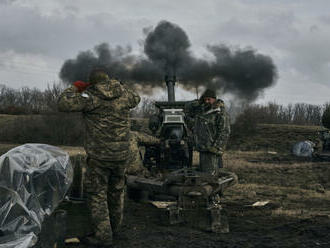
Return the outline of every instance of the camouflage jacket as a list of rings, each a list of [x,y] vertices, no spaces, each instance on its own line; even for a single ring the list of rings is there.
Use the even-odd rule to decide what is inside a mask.
[[[130,131],[129,114],[130,109],[135,107],[140,101],[140,97],[134,92],[117,81],[108,78],[90,86],[82,93],[77,93],[74,86],[67,89],[60,95],[58,102],[58,107],[60,111],[69,112],[82,112],[85,125],[85,132],[84,147],[89,157],[99,160],[112,161],[122,161],[128,159],[129,155],[129,135]]]
[[[185,104],[186,122],[187,125],[190,130],[193,131],[195,123],[195,117],[203,113],[203,106],[200,101],[201,100],[192,100],[194,101],[190,101]]]
[[[217,102],[213,104],[212,108],[210,110],[197,113],[194,119],[194,126],[193,130],[195,142],[196,149],[201,152],[209,152],[221,155],[224,151],[230,134],[230,122],[229,117],[225,110],[225,106],[223,100],[217,100]]]
[[[152,145],[157,144],[160,142],[158,138],[146,134],[141,132],[131,131],[130,136],[130,155],[128,161],[127,160],[128,166],[128,172],[126,173],[133,175],[144,174],[143,171],[146,170],[143,166],[142,157],[141,159],[140,153],[139,146],[148,145]]]

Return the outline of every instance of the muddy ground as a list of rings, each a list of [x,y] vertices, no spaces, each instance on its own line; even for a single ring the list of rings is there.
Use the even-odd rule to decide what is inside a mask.
[[[297,159],[289,155],[263,152],[229,152],[225,158],[225,166],[239,175],[239,184],[226,191],[222,203],[228,217],[230,232],[225,234],[220,234],[205,232],[182,224],[170,226],[162,224],[160,219],[161,211],[150,204],[136,202],[126,199],[125,217],[122,232],[125,238],[116,242],[114,247],[122,248],[131,247],[148,247],[152,248],[161,247],[232,247],[244,248],[256,247],[330,247],[330,162]],[[67,227],[67,237],[77,237],[89,231],[90,226],[87,221],[85,204],[66,202],[61,207],[68,210],[69,216]],[[256,201],[270,201],[267,205],[260,207],[250,207]],[[77,243],[65,247],[84,247]]]
[[[126,203],[124,223],[122,233],[126,235],[126,239],[117,241],[114,246],[119,248],[128,247],[218,247],[313,247],[330,247],[330,162],[323,161],[318,158],[310,159],[296,159],[289,154],[270,152],[247,152],[231,151],[225,155],[225,167],[237,174],[239,178],[239,184],[225,192],[222,203],[228,217],[230,232],[226,234],[208,233],[185,225],[167,226],[160,223],[160,211],[150,204],[140,203],[127,199]],[[319,127],[312,127],[285,125],[258,125],[257,131],[253,136],[243,137],[233,141],[229,147],[238,150],[263,150],[286,152],[290,151],[295,142],[308,139],[314,141],[315,134]],[[86,205],[79,203],[65,202],[59,207],[68,210],[66,238],[78,237],[88,232],[90,228],[86,214]],[[6,116],[6,119],[2,114],[0,123],[1,129],[7,132],[13,129],[13,119],[22,116]],[[73,157],[78,155],[84,158],[84,152],[82,148],[74,147],[62,147]],[[255,208],[248,206],[258,201],[270,201],[265,207]],[[1,144],[0,149],[1,154],[19,144]],[[78,243],[65,246],[68,247],[84,247]],[[21,128],[22,124],[21,119],[16,122]],[[143,119],[144,123],[141,128],[147,126],[147,121]],[[35,137],[27,142],[36,142]],[[79,162],[84,159],[73,159]]]

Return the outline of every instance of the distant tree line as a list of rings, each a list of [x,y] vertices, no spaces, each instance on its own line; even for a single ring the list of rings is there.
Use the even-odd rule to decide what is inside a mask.
[[[237,106],[231,113],[233,115],[234,113],[234,120],[232,126],[231,139],[235,140],[244,137],[248,137],[254,135],[257,131],[257,124],[278,124],[299,125],[303,125],[318,126],[323,124],[322,118],[324,113],[329,112],[329,104],[319,105],[315,105],[303,103],[290,104],[286,106],[281,105],[274,103],[269,103],[265,105],[255,104],[247,105],[242,108],[237,110]]]
[[[25,87],[18,89],[14,89],[7,87],[3,85],[0,85],[0,114],[40,114],[57,112],[56,102],[58,97],[62,92],[64,87],[60,84],[53,84],[52,86],[48,86],[46,90],[41,90],[36,88],[32,88]]]
[[[21,143],[36,142],[57,145],[83,145],[84,127],[81,114],[70,114],[57,112],[57,100],[60,94],[63,92],[64,86],[60,84],[53,84],[44,90],[40,90],[35,88],[31,89],[26,87],[19,89],[14,89],[0,85],[0,114],[19,115],[24,115],[13,119],[10,123],[10,125],[0,126],[0,142]],[[329,105],[313,105],[304,103],[290,104],[286,106],[274,103],[269,103],[265,105],[255,104],[238,107],[235,111],[229,105],[228,109],[231,115],[235,116],[232,127],[232,138],[253,134],[256,130],[257,124],[261,123],[268,124],[320,125],[326,120],[330,121],[330,108],[325,111]],[[146,118],[157,112],[153,102],[155,101],[148,98],[142,98],[140,105],[132,111],[132,117]],[[327,112],[326,119],[322,114]],[[5,123],[0,120],[0,124]]]
[[[14,89],[0,84],[0,114],[16,115],[16,118],[8,118],[4,116],[0,117],[0,142],[13,143],[46,143],[54,145],[82,145],[84,136],[84,126],[81,113],[63,113],[58,111],[57,106],[57,100],[59,96],[63,91],[65,86],[61,84],[54,84],[43,90],[25,87],[18,89]],[[154,104],[154,101],[147,98],[142,98],[141,105],[132,111],[132,117],[147,117],[156,112]]]
[[[45,90],[41,90],[36,88],[31,88],[25,87],[18,89],[14,89],[0,84],[0,114],[19,115],[44,114],[54,114],[58,113],[57,106],[57,100],[59,96],[64,90],[65,86],[59,83],[48,86]],[[154,105],[154,100],[147,98],[142,98],[140,105],[132,111],[132,116],[141,117],[148,117],[156,112],[156,109]]]
[[[323,126],[329,129],[330,129],[330,103],[328,103],[325,108],[322,118],[322,122]]]
[[[265,105],[255,104],[240,106],[234,110],[229,107],[229,111],[231,115],[235,115],[235,120],[240,115],[252,115],[255,122],[267,124],[284,124],[307,125],[320,125],[322,121],[322,116],[325,110],[328,105],[315,105],[303,103],[290,104],[285,106],[275,103],[269,103]],[[14,89],[1,85],[0,86],[0,114],[42,114],[57,113],[57,99],[65,87],[61,84],[53,84],[42,91],[41,89],[24,87],[20,89]],[[131,114],[138,117],[148,117],[156,112],[154,101],[147,98],[142,98],[140,105]]]
[[[272,124],[282,124],[305,125],[321,125],[322,120],[322,116],[324,112],[327,108],[328,104],[322,105],[315,105],[303,103],[290,104],[286,106],[274,103],[269,103],[266,105],[254,104],[246,106],[242,108],[240,114],[236,117],[239,119],[241,115],[246,116],[251,116],[251,120],[253,118],[255,123]]]

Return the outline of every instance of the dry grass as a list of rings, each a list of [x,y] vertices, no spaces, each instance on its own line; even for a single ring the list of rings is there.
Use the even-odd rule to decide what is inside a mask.
[[[265,185],[257,184],[248,183],[244,184],[238,184],[226,191],[223,201],[228,204],[233,203],[240,205],[246,208],[256,202],[261,201],[269,201],[269,204],[262,207],[254,208],[257,211],[268,211],[270,205],[271,206],[276,209],[271,210],[271,215],[276,216],[281,216],[303,218],[307,218],[313,216],[330,216],[330,210],[328,207],[330,204],[330,190],[327,190],[323,193],[319,193],[312,190],[307,190],[296,187],[286,187]],[[250,206],[244,214],[245,215],[254,215],[253,210]]]
[[[84,156],[86,155],[85,151],[83,147],[67,146],[58,146],[62,149],[67,152],[71,156],[81,155]],[[5,153],[11,149],[12,149],[18,146],[23,145],[21,144],[0,144],[0,155]]]
[[[258,151],[262,150],[265,151],[290,152],[294,144],[300,141],[309,140],[316,142],[318,138],[317,130],[318,131],[322,129],[318,126],[308,126],[288,125],[266,124],[259,124],[255,133],[247,136],[239,136],[234,139],[230,139],[229,144],[229,148],[237,150],[250,151]]]
[[[289,209],[291,210],[286,209],[278,208],[280,209],[276,209],[272,211],[272,215],[275,216],[279,216],[296,217],[306,217],[306,213],[301,209],[297,209],[295,210]]]
[[[268,159],[274,156],[282,157],[283,154],[276,155],[265,152],[236,152],[230,151],[225,154],[224,159],[224,166],[237,174],[239,178],[239,183],[225,192],[224,202],[232,202],[247,206],[259,201],[270,201],[270,205],[277,206],[270,210],[265,205],[265,209],[261,208],[251,209],[247,211],[243,211],[242,215],[251,215],[260,214],[260,211],[270,211],[268,214],[275,216],[301,218],[308,218],[316,216],[330,217],[330,164],[327,162],[317,162],[295,161],[293,157],[288,157],[288,161],[272,163]],[[251,160],[256,162],[248,162]]]
[[[67,152],[71,156],[75,156],[80,155],[84,156],[86,155],[85,151],[83,147],[82,147],[66,146],[60,146],[60,148]]]
[[[317,163],[312,162],[302,163],[292,163],[288,164],[282,163],[264,163],[260,162],[260,163],[249,162],[244,159],[231,159],[225,158],[224,161],[224,167],[230,169],[235,170],[243,168],[258,169],[270,169],[283,168],[281,169],[289,168],[293,169],[297,168],[306,167],[310,167],[316,164]]]
[[[330,167],[329,163],[314,163],[310,162],[306,163],[263,163],[261,158],[266,158],[273,155],[266,152],[229,152],[225,154],[224,159],[225,167],[237,174],[239,178],[239,184],[227,189],[223,198],[223,203],[234,203],[246,207],[258,201],[265,201],[269,200],[272,205],[279,206],[275,209],[266,209],[273,216],[278,216],[302,218],[317,216],[330,216],[330,182],[328,177],[330,177]],[[73,165],[80,165],[85,162],[85,150],[81,147],[61,146],[62,149],[68,152],[72,159]],[[16,144],[0,144],[0,152],[4,152],[18,145]],[[194,152],[194,163],[198,165],[198,153]],[[258,214],[250,210],[243,213],[243,215],[249,215]],[[257,163],[248,161],[248,160],[260,159]],[[80,185],[80,181],[75,182]]]
[[[330,218],[330,211],[325,210],[321,211],[319,210],[313,211],[306,209],[294,209],[296,210],[290,209],[284,209],[280,208],[272,211],[272,215],[275,216],[279,216],[292,217],[305,219],[306,218],[315,217],[319,216],[322,217],[326,217]]]
[[[6,125],[10,123],[11,121],[16,120],[16,119],[22,117],[19,115],[14,115],[0,114],[0,126],[3,127],[3,125]]]
[[[0,144],[0,155],[4,154],[5,153],[11,149],[20,145],[21,144]]]
[[[269,128],[269,127],[273,128],[290,129],[306,130],[311,131],[309,130],[317,131],[321,130],[321,127],[319,126],[315,126],[301,125],[277,124],[259,124],[260,127],[265,127]]]
[[[288,168],[295,169],[293,168],[308,167],[312,167],[316,165],[325,164],[326,166],[330,162],[314,162],[308,159],[298,158],[288,154],[268,152],[264,151],[229,151],[224,154],[223,158],[225,167],[229,169],[251,168],[260,169]],[[284,161],[278,160],[280,158],[286,158],[282,160]]]

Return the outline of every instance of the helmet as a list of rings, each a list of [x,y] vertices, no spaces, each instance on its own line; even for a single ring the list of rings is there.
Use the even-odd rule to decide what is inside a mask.
[[[208,97],[211,98],[215,98],[216,100],[216,92],[214,90],[210,89],[206,89],[203,94],[202,93],[201,100],[203,100],[203,99]]]
[[[89,75],[89,82],[93,84],[102,81],[109,80],[109,77],[107,72],[105,68],[101,67],[96,67],[92,69]]]

